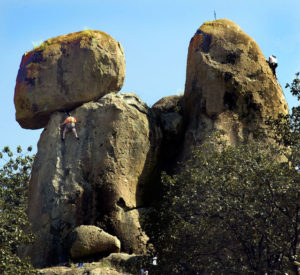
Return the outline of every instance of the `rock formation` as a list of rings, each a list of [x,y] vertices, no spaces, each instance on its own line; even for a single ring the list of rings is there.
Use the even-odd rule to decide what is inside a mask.
[[[116,253],[120,252],[120,241],[115,237],[107,233],[100,228],[92,225],[82,225],[75,228],[70,235],[70,255],[72,259],[77,259],[89,257],[100,254],[107,254]]]
[[[38,239],[29,252],[35,265],[41,266],[58,262],[60,255],[69,254],[65,245],[69,233],[76,227],[83,224],[92,225],[98,225],[110,234],[116,236],[121,242],[122,251],[140,253],[145,253],[147,238],[140,224],[143,214],[147,211],[146,207],[151,199],[151,190],[155,189],[154,179],[156,160],[160,145],[161,133],[155,121],[151,116],[151,110],[133,94],[115,94],[111,93],[103,97],[96,102],[89,102],[75,109],[72,113],[77,119],[77,131],[81,141],[77,141],[71,133],[67,135],[64,144],[60,139],[60,130],[58,126],[64,119],[65,115],[59,111],[53,114],[38,143],[38,152],[33,166],[29,199],[29,217]]]
[[[16,82],[15,93],[16,119],[23,128],[36,129],[41,128],[46,126],[50,116],[54,112],[58,110],[68,110],[90,101],[97,99],[106,94],[112,92],[118,92],[122,87],[125,75],[125,65],[124,54],[121,44],[105,33],[98,31],[85,30],[85,31],[64,35],[45,41],[37,48],[23,55]]]
[[[265,128],[264,122],[268,116],[276,117],[280,113],[287,114],[288,108],[281,88],[268,65],[265,58],[256,42],[241,30],[238,25],[228,20],[218,20],[210,22],[206,22],[199,28],[190,42],[188,54],[184,102],[185,119],[188,123],[185,139],[186,149],[203,141],[208,134],[215,130],[222,130],[230,144],[235,144],[252,137],[256,130]]]
[[[123,51],[118,43],[102,33],[89,31],[85,35],[75,34],[66,37],[75,37],[69,45],[65,37],[54,39],[44,46],[23,57],[16,85],[15,100],[18,121],[25,128],[45,127],[38,144],[38,151],[33,166],[29,196],[29,217],[38,240],[33,246],[27,247],[23,254],[31,256],[33,264],[40,267],[58,263],[61,255],[72,254],[67,244],[71,232],[77,227],[83,225],[95,225],[121,240],[121,252],[141,254],[146,253],[148,238],[144,230],[144,220],[153,202],[159,198],[159,177],[161,170],[176,171],[175,161],[187,159],[193,147],[202,142],[215,130],[222,130],[226,139],[233,145],[255,137],[257,130],[265,130],[264,122],[269,115],[275,117],[280,113],[287,113],[288,109],[282,90],[273,75],[258,45],[234,23],[228,20],[216,20],[202,25],[191,40],[189,48],[185,92],[183,96],[172,96],[161,99],[151,109],[134,94],[114,94],[121,87],[124,77]],[[58,126],[65,118],[63,111],[66,107],[77,120],[77,130],[80,140],[76,140],[72,134],[68,134],[64,143],[60,141],[61,130]],[[86,81],[82,85],[77,82],[78,75],[82,76],[79,82]]]

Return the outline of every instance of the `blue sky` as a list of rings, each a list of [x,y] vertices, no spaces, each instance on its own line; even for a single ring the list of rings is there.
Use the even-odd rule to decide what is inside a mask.
[[[278,58],[279,66],[277,71],[280,84],[284,87],[286,82],[291,82],[296,72],[300,70],[300,0],[212,0],[208,1],[194,0],[62,0],[0,0],[0,58],[1,62],[0,71],[2,78],[0,82],[0,147],[7,145],[13,148],[20,144],[23,148],[31,145],[36,149],[37,143],[42,130],[23,130],[15,120],[15,111],[13,101],[14,90],[17,73],[22,56],[27,51],[33,49],[33,44],[56,36],[86,29],[92,29],[104,31],[120,42],[125,50],[126,68],[126,76],[124,85],[121,92],[134,92],[146,103],[150,106],[164,96],[182,93],[184,89],[188,45],[191,38],[203,22],[214,20],[214,9],[218,19],[223,18],[230,19],[236,23],[248,34],[256,40],[266,57],[274,53]],[[296,101],[289,93],[285,92],[289,107],[295,106]]]

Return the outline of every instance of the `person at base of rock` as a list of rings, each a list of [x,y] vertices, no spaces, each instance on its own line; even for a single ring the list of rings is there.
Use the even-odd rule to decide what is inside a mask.
[[[72,131],[74,134],[77,140],[79,140],[75,126],[77,121],[76,120],[75,118],[68,113],[67,114],[68,116],[63,123],[60,124],[61,128],[63,125],[64,127],[62,138],[62,142],[63,140],[64,142],[66,133]]]
[[[141,275],[148,275],[149,274],[147,270],[143,270],[145,269],[143,268],[139,271],[141,271]]]
[[[278,65],[277,61],[276,56],[272,55],[268,58],[270,59],[267,61],[273,73],[273,74],[277,80],[277,78],[276,69]]]

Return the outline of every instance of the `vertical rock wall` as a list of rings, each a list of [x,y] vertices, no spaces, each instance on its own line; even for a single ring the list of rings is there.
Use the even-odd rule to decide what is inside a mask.
[[[43,132],[38,145],[38,153],[34,163],[30,188],[29,217],[33,225],[33,230],[38,236],[37,241],[27,254],[31,255],[34,265],[41,266],[57,263],[60,256],[68,253],[67,240],[69,232],[77,226],[83,224],[99,225],[109,233],[120,238],[122,251],[138,253],[146,252],[147,237],[140,225],[140,218],[148,206],[151,193],[155,188],[154,178],[156,161],[160,146],[161,133],[155,122],[148,107],[144,104],[133,94],[108,94],[96,102],[86,103],[72,112],[77,119],[77,129],[80,140],[76,140],[72,133],[68,133],[64,143],[60,138],[59,123],[63,121],[65,115],[58,112],[51,116],[49,123]]]
[[[256,42],[240,29],[238,25],[229,20],[222,19],[204,23],[198,30],[190,42],[188,54],[184,100],[185,118],[188,124],[185,140],[185,149],[204,141],[206,136],[216,130],[222,130],[229,144],[235,144],[253,137],[256,131],[265,128],[264,122],[268,116],[276,117],[280,113],[286,114],[288,110],[287,104],[282,89],[273,75],[264,56]]]

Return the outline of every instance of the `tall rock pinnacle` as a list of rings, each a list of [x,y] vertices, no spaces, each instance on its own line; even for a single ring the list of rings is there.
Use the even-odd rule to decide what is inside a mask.
[[[200,141],[212,130],[223,130],[231,145],[249,138],[259,128],[264,128],[264,123],[268,115],[275,117],[280,113],[286,114],[288,110],[287,104],[282,89],[273,75],[265,58],[258,45],[252,38],[242,31],[238,25],[228,20],[222,19],[203,24],[197,31],[190,43],[189,47],[184,98],[184,109],[189,125],[186,135],[187,143],[191,145]]]

